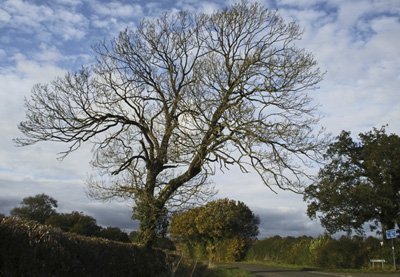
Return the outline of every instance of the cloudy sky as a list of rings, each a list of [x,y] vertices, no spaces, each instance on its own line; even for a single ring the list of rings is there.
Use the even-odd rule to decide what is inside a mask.
[[[156,17],[166,10],[185,10],[208,13],[230,5],[236,1],[222,0],[139,1],[71,0],[0,0],[0,213],[8,214],[25,197],[44,192],[59,201],[59,212],[81,211],[96,218],[99,224],[105,226],[116,226],[128,230],[137,229],[138,223],[131,220],[131,202],[103,203],[88,199],[85,194],[84,178],[91,173],[89,147],[76,151],[61,162],[57,161],[57,153],[65,150],[66,145],[54,143],[41,143],[28,147],[15,147],[11,139],[21,136],[16,125],[24,119],[24,98],[29,97],[32,86],[37,83],[46,83],[68,71],[79,70],[82,64],[87,66],[95,62],[91,46],[103,39],[110,39],[126,27],[135,28],[142,17]],[[327,72],[319,90],[309,92],[320,106],[319,113],[324,116],[320,124],[335,136],[342,130],[351,131],[353,135],[387,124],[389,132],[400,134],[400,0],[330,0],[326,1],[312,0],[259,0],[265,7],[278,10],[287,21],[295,20],[306,30],[298,45],[313,53],[322,70]],[[275,235],[287,236],[314,235],[324,232],[318,221],[310,221],[305,214],[307,205],[302,200],[302,196],[287,192],[275,194],[267,189],[254,174],[239,174],[235,169],[215,176],[214,181],[219,192],[217,197],[226,197],[245,202],[261,218],[260,237]]]

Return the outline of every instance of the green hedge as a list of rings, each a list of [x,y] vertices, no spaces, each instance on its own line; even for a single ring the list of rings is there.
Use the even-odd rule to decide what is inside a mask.
[[[166,263],[166,255],[160,250],[155,250],[146,248],[133,244],[115,242],[97,238],[91,238],[63,232],[41,225],[33,221],[26,221],[13,218],[2,218],[0,226],[0,276],[160,276],[168,270]]]
[[[305,266],[313,266],[327,268],[370,268],[370,259],[386,259],[386,264],[385,268],[389,268],[393,263],[391,248],[391,242],[381,247],[380,240],[372,237],[364,238],[356,236],[352,237],[344,236],[338,239],[334,239],[326,234],[314,238],[305,236],[296,238],[292,237],[288,237],[284,238],[277,236],[265,239],[257,242],[251,246],[247,253],[246,258],[247,261],[268,261],[293,264]],[[396,257],[399,257],[400,251],[400,246],[396,246]]]

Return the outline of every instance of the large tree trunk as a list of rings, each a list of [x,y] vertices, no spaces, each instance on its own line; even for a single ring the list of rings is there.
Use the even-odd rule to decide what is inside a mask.
[[[156,225],[157,219],[153,218],[155,217],[150,216],[150,217],[144,219],[140,221],[139,232],[139,241],[147,247],[152,247],[157,237]]]

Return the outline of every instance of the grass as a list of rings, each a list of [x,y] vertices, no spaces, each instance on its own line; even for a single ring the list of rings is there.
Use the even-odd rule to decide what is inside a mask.
[[[209,266],[208,263],[205,263],[200,262],[195,264],[195,270],[193,271],[194,264],[190,264],[186,263],[176,272],[175,276],[180,277],[185,277],[189,276],[198,277],[231,277],[229,276],[236,277],[253,277],[254,275],[245,270],[239,268],[234,266],[222,265],[213,265]],[[172,276],[170,275],[164,275],[167,276]]]
[[[214,267],[208,268],[206,270],[202,276],[219,277],[229,276],[238,277],[253,277],[254,275],[245,270],[243,270],[233,266],[225,266],[215,265]]]
[[[394,271],[391,267],[390,265],[385,266],[385,270],[379,269],[366,268],[360,269],[330,269],[311,267],[303,266],[299,265],[273,262],[248,261],[247,261],[246,262],[242,262],[240,263],[247,264],[260,265],[278,268],[289,269],[303,271],[315,271],[326,272],[349,273],[366,273],[393,274],[397,274],[400,272],[398,271]]]
[[[319,268],[303,266],[301,265],[289,264],[277,262],[270,262],[264,261],[266,262],[256,261],[246,261],[242,262],[239,262],[245,264],[259,265],[272,267],[276,268],[289,269],[303,271],[314,271],[318,270],[319,271],[323,271],[323,269]]]

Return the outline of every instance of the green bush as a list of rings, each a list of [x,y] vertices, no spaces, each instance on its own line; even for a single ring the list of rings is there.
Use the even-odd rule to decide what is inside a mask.
[[[293,264],[308,265],[312,257],[310,246],[313,239],[309,237],[304,236],[299,238],[289,237],[283,238],[279,236],[275,236],[270,238],[259,241],[251,246],[246,255],[246,260],[270,261],[275,262],[283,262]]]
[[[115,242],[97,238],[81,236],[63,232],[41,225],[33,221],[20,220],[13,218],[2,218],[0,226],[0,276],[7,276],[159,276],[161,272],[167,272],[166,257],[162,251],[145,248],[134,244]]]
[[[317,255],[316,265],[320,267],[329,268],[358,268],[361,267],[354,262],[358,259],[357,258],[359,250],[359,246],[354,243],[351,239],[343,235],[339,240],[328,240],[330,241],[318,250]]]

